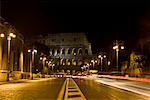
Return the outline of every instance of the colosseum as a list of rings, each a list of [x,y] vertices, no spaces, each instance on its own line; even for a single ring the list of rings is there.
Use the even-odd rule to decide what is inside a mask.
[[[85,33],[58,33],[54,34],[49,34],[45,36],[40,35],[35,39],[39,42],[43,44],[44,44],[49,47],[49,56],[52,60],[53,58],[53,63],[54,63],[56,68],[59,69],[73,69],[78,70],[84,65],[88,64],[92,55],[91,44],[88,40]]]

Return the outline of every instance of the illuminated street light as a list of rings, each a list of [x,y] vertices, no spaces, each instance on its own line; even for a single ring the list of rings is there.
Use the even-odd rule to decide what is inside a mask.
[[[95,65],[95,61],[93,60],[91,60],[92,64],[93,69]]]
[[[46,60],[46,57],[44,57],[43,60]]]
[[[37,53],[37,50],[34,49],[34,52]]]
[[[32,51],[30,50],[28,50],[28,53]]]
[[[41,60],[44,58],[40,57],[40,61]]]
[[[97,57],[101,59],[101,71],[102,73],[102,68],[103,58],[106,58],[106,55],[102,55],[104,56],[100,55]]]
[[[32,69],[34,65],[34,54],[38,52],[37,51],[36,49],[30,50],[32,49],[28,49],[28,53],[29,53],[33,54],[31,55],[30,64],[30,79],[33,79],[32,70]]]
[[[110,61],[108,61],[108,67],[110,65]]]
[[[16,38],[16,35],[12,33],[10,33],[10,37]]]
[[[49,63],[44,61],[48,58],[44,57],[40,57],[40,60],[42,60],[43,70],[45,66],[45,63]],[[35,52],[36,52],[36,51],[35,50]]]
[[[16,35],[13,33],[8,33],[10,34],[6,35],[8,43],[7,41],[8,44],[7,45],[8,49],[7,47],[7,52],[8,56],[7,54],[8,60],[7,59],[8,68],[8,72],[10,69],[10,54],[11,50],[10,52],[11,44],[11,38],[16,38]],[[4,32],[3,34],[2,32],[0,35],[1,38],[4,38],[5,36]],[[9,79],[8,78],[8,80],[9,80]]]
[[[124,49],[124,46],[121,46],[121,49]]]
[[[124,44],[123,41],[118,41],[117,39],[114,43],[115,46],[113,47],[114,50],[116,50],[116,67],[117,67],[118,71],[119,72],[119,67],[118,67],[118,55],[120,55],[118,53],[120,49],[124,49],[124,46],[122,46]],[[119,47],[121,48],[119,49]],[[121,46],[121,47],[120,46]]]
[[[92,64],[94,61],[95,60],[91,60]]]
[[[10,35],[9,33],[7,37],[8,43],[8,66],[10,62],[10,48],[11,42],[11,38],[16,38],[16,35],[14,33],[10,33]]]
[[[106,58],[106,55],[104,55],[104,58]]]
[[[4,37],[5,36],[2,32],[0,35],[0,37]]]

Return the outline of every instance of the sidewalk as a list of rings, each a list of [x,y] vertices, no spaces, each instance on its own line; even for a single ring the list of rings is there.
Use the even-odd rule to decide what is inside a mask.
[[[13,80],[8,81],[4,82],[0,82],[0,85],[6,84],[19,83],[29,82],[39,80],[37,81],[41,80],[54,79],[52,78],[34,78],[33,80],[29,79],[25,79]]]
[[[0,85],[12,83],[19,83],[24,82],[30,79],[21,79],[19,80],[13,80],[2,82],[0,82]]]

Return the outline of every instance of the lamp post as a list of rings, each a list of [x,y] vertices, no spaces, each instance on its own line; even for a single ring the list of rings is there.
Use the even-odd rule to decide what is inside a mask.
[[[33,79],[32,69],[34,65],[34,54],[38,52],[37,51],[36,49],[31,50],[30,48],[28,51],[28,53],[31,53],[30,64],[30,79]]]
[[[121,41],[116,40],[114,43],[116,45],[112,47],[114,48],[112,49],[116,50],[116,66],[119,73],[118,59],[119,55],[119,51],[120,49],[124,49],[123,42]]]
[[[11,38],[16,38],[16,35],[14,33],[10,33],[10,35],[9,33],[7,37],[8,43],[8,67],[10,64],[10,54],[11,42]],[[5,37],[5,36],[2,32],[0,35],[1,38]]]
[[[8,67],[9,65],[8,69],[10,66],[10,54],[11,42],[11,38],[16,38],[16,35],[12,33],[10,33],[10,35],[9,33],[7,37],[8,43]]]
[[[100,55],[97,57],[101,59],[100,64],[101,62],[101,73],[102,71],[103,59],[104,58],[106,58],[106,55],[102,55],[104,56]]]
[[[94,69],[95,64],[94,60],[91,60],[92,64],[92,69]]]
[[[43,69],[44,69],[46,57],[40,57],[40,60],[42,60]]]
[[[0,66],[2,66],[2,40],[0,38]],[[2,34],[1,32],[0,37],[3,38],[4,36],[3,32]]]
[[[14,33],[10,33],[6,36],[8,42],[7,43],[7,58],[8,60],[7,61],[8,71],[10,71],[10,60],[11,46],[11,40],[12,38],[16,38],[16,35]],[[4,38],[5,36],[5,34],[1,33],[0,36],[2,38]],[[2,49],[2,47],[0,48]],[[3,50],[1,50],[1,51],[2,51]],[[2,55],[1,56],[2,58]],[[8,78],[8,80],[9,80],[9,79]]]

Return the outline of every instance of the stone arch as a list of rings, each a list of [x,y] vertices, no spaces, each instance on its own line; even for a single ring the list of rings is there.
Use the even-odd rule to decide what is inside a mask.
[[[85,49],[85,55],[88,55],[88,49]]]
[[[62,65],[66,65],[66,59],[63,59],[62,61]]]
[[[72,65],[76,66],[76,60],[74,59],[72,59]]]
[[[76,48],[73,48],[72,50],[72,54],[75,55],[77,54]]]
[[[60,60],[60,65],[64,64],[63,63],[63,59]]]
[[[66,65],[71,65],[71,61],[68,59],[66,59]]]
[[[65,54],[65,49],[62,49],[62,54],[66,55]]]
[[[81,55],[82,55],[83,51],[82,53],[82,48],[79,48],[78,50],[78,54]]]
[[[60,49],[57,49],[57,55],[61,54],[60,53]]]
[[[80,59],[78,59],[78,66],[82,65],[83,63],[84,62]]]
[[[67,54],[71,54],[71,49],[69,47],[67,50]]]
[[[56,54],[55,53],[55,50],[53,48],[52,50],[52,55]]]

